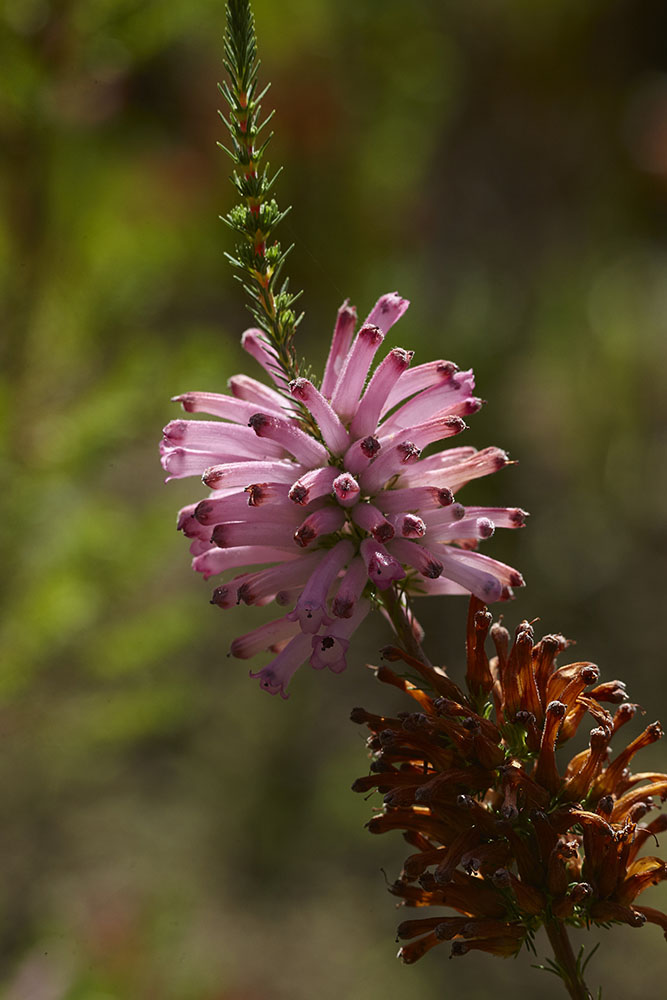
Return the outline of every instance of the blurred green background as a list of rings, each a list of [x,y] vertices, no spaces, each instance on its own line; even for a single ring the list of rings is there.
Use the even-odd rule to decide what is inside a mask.
[[[347,789],[367,767],[362,733],[347,721],[350,706],[389,707],[391,699],[362,666],[388,638],[381,622],[367,625],[346,675],[324,677],[302,668],[287,704],[262,694],[243,663],[226,659],[229,640],[262,620],[256,608],[224,613],[208,605],[210,586],[190,572],[186,542],[174,532],[176,509],[202,493],[193,479],[164,485],[156,451],[162,425],[177,414],[168,397],[191,388],[221,391],[229,375],[252,367],[237,345],[248,315],[225,259],[231,236],[217,219],[232,199],[218,116],[224,0],[2,0],[0,7],[0,121],[2,222],[0,228],[3,615],[0,684],[0,981],[7,1000],[385,1000],[528,995],[561,996],[556,979],[530,969],[530,957],[504,962],[483,956],[448,962],[446,945],[412,969],[394,961],[396,913],[379,868],[395,876],[404,852],[399,838],[372,838],[362,829],[373,805]],[[278,189],[280,204],[294,203],[281,238],[297,244],[289,267],[294,288],[305,287],[300,352],[322,362],[337,306],[349,294],[363,316],[379,294],[396,288],[413,303],[394,335],[422,361],[441,356],[475,368],[487,407],[471,421],[465,444],[506,446],[519,464],[465,491],[464,501],[518,504],[533,512],[527,530],[495,538],[484,550],[521,567],[529,585],[505,611],[510,625],[527,616],[578,640],[576,656],[599,662],[605,680],[621,675],[652,720],[665,706],[664,654],[667,361],[667,60],[667,8],[661,0],[451,0],[255,0],[264,80],[272,79],[277,132],[269,159],[286,167]],[[649,926],[611,931],[591,974],[609,997],[655,997],[663,937]],[[420,604],[429,652],[460,677],[465,602],[456,599]]]

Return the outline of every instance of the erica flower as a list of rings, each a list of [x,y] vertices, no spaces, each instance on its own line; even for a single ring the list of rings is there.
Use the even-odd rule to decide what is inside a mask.
[[[497,527],[522,527],[526,514],[517,508],[463,507],[454,496],[465,483],[504,467],[509,457],[498,448],[453,447],[443,451],[443,442],[465,430],[464,417],[477,411],[482,401],[474,395],[474,375],[442,360],[411,367],[413,352],[392,348],[368,376],[386,334],[409,306],[397,293],[381,297],[355,336],[356,312],[346,303],[340,308],[320,388],[307,378],[289,380],[276,351],[259,329],[246,330],[241,343],[274,382],[275,389],[242,374],[229,379],[230,395],[194,392],[176,397],[186,411],[209,414],[214,420],[174,420],[166,426],[160,453],[169,478],[200,475],[211,494],[180,511],[178,526],[191,541],[194,568],[206,577],[245,568],[216,588],[211,602],[225,609],[241,602],[258,605],[273,602],[290,609],[283,617],[233,641],[232,654],[245,659],[266,648],[278,653],[274,660],[256,674],[267,691],[284,694],[291,675],[306,659],[316,668],[344,669],[348,639],[370,609],[369,599],[398,583],[406,594],[472,593],[489,602],[506,599],[523,580],[517,571],[476,551],[478,540],[489,538]],[[441,449],[422,459],[429,444]]]
[[[452,956],[477,949],[503,956],[515,954],[543,923],[553,943],[564,921],[578,927],[621,922],[635,928],[652,921],[667,933],[667,914],[636,902],[643,890],[667,878],[666,861],[642,853],[667,826],[667,815],[646,818],[667,796],[667,775],[654,772],[631,773],[630,764],[638,751],[662,737],[661,725],[653,723],[625,745],[619,731],[634,718],[637,706],[626,701],[625,686],[619,681],[600,683],[598,667],[584,661],[556,667],[556,657],[569,645],[560,635],[548,635],[535,643],[531,624],[521,623],[511,644],[508,630],[495,623],[483,604],[473,597],[468,618],[466,693],[441,671],[424,665],[393,647],[384,652],[389,659],[403,659],[424,683],[406,681],[384,666],[377,671],[378,679],[401,689],[416,702],[416,709],[391,718],[355,709],[351,719],[370,728],[371,772],[352,786],[361,793],[376,788],[385,796],[382,810],[369,823],[370,832],[402,831],[413,850],[391,890],[407,907],[446,908],[455,912],[408,919],[398,927],[402,960],[411,964],[441,942],[450,941]],[[593,723],[586,748],[561,761],[557,752],[589,718]],[[489,632],[497,655],[487,657],[486,642]]]

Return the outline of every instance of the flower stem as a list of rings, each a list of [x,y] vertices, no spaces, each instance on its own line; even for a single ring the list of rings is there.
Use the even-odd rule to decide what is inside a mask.
[[[231,144],[229,148],[219,143],[235,164],[231,179],[241,202],[221,218],[240,238],[233,255],[226,255],[237,270],[250,300],[250,309],[257,322],[267,335],[277,354],[276,374],[288,380],[298,376],[299,368],[293,344],[295,332],[300,320],[293,307],[300,295],[290,293],[287,280],[279,280],[289,249],[284,251],[272,234],[289,210],[281,211],[271,193],[279,171],[270,177],[268,166],[261,161],[272,134],[266,135],[262,132],[273,113],[261,120],[261,101],[268,88],[258,91],[259,64],[254,19],[249,0],[227,0],[227,27],[224,49],[224,65],[229,78],[219,87],[229,106],[229,117],[221,116],[230,133]]]
[[[394,587],[390,587],[379,596],[382,604],[395,630],[397,637],[405,652],[430,666],[430,662],[427,658],[415,629],[416,622],[410,608],[407,597],[401,598]]]
[[[544,925],[557,963],[562,972],[562,978],[570,997],[574,1000],[593,1000],[593,996],[585,983],[578,963],[575,957],[565,925],[560,920],[552,920]]]

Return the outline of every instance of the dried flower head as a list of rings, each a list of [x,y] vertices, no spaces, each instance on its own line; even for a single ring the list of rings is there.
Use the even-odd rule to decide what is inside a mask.
[[[667,914],[635,902],[644,889],[667,878],[667,863],[641,852],[667,825],[667,815],[645,819],[667,796],[667,774],[629,771],[634,754],[663,736],[659,723],[653,723],[621,749],[610,749],[638,708],[626,700],[625,686],[619,681],[600,683],[598,667],[583,661],[557,667],[556,658],[569,645],[561,635],[548,635],[535,643],[531,624],[522,621],[513,638],[474,597],[468,618],[466,693],[441,670],[426,665],[391,646],[384,657],[405,662],[415,676],[411,681],[382,665],[377,679],[400,688],[417,703],[417,710],[389,718],[356,708],[351,719],[370,728],[371,771],[352,786],[359,793],[377,789],[384,795],[384,807],[368,824],[372,833],[400,830],[414,850],[390,890],[408,907],[448,907],[457,913],[408,919],[398,927],[402,960],[412,964],[438,943],[449,940],[454,957],[475,949],[502,956],[514,955],[542,926],[626,923],[637,928],[649,920],[667,932]],[[593,720],[588,746],[565,763],[557,752],[589,717]],[[497,654],[489,660],[486,647],[489,634]]]
[[[266,648],[278,653],[273,661],[257,674],[265,691],[283,694],[293,672],[308,659],[314,668],[344,669],[348,639],[370,609],[369,600],[400,581],[401,591],[410,594],[474,593],[488,602],[506,599],[523,580],[517,571],[476,551],[478,540],[490,537],[496,527],[517,528],[524,524],[526,514],[517,508],[463,507],[454,496],[467,481],[501,469],[509,460],[499,448],[455,447],[421,459],[422,449],[453,437],[466,428],[462,417],[479,409],[472,371],[460,372],[452,362],[436,361],[411,368],[412,352],[392,348],[368,378],[371,365],[389,329],[404,313],[409,303],[394,293],[381,297],[355,336],[356,312],[346,303],[339,311],[321,387],[302,377],[289,380],[277,353],[259,329],[247,330],[241,343],[275,381],[275,389],[242,374],[229,379],[230,396],[195,391],[176,397],[186,411],[210,414],[215,420],[174,420],[163,429],[162,462],[169,479],[197,475],[211,491],[208,497],[181,510],[177,525],[191,541],[194,568],[206,577],[242,567],[270,566],[234,575],[215,590],[212,602],[225,609],[238,603],[292,606],[288,614],[233,641],[232,654],[245,659]]]

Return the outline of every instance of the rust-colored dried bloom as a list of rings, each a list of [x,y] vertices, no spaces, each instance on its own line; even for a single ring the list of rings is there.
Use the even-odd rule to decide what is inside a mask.
[[[667,864],[658,857],[638,855],[667,825],[666,814],[644,823],[644,817],[667,797],[667,775],[653,772],[631,773],[629,766],[636,752],[663,736],[659,723],[653,723],[622,749],[610,750],[620,728],[632,719],[637,707],[626,701],[625,687],[619,680],[600,684],[598,667],[584,661],[557,667],[556,658],[569,644],[561,635],[548,635],[535,643],[531,624],[520,623],[513,640],[476,597],[471,600],[467,636],[466,694],[444,673],[390,646],[384,659],[404,661],[418,677],[408,680],[382,665],[377,679],[396,686],[417,701],[417,710],[390,718],[355,709],[351,719],[370,728],[369,747],[373,756],[369,775],[357,780],[352,788],[362,793],[377,788],[384,796],[384,808],[367,824],[373,834],[398,829],[414,849],[390,891],[410,907],[450,907],[457,915],[426,916],[399,924],[402,961],[413,963],[441,941],[450,941],[454,957],[476,949],[503,956],[514,955],[543,923],[549,930],[563,923],[578,927],[624,923],[637,928],[649,920],[667,932],[667,914],[635,903],[641,891],[667,878]],[[588,747],[563,763],[558,752],[589,715],[593,720]],[[489,636],[497,654],[489,660],[486,647]],[[617,705],[613,716],[605,705]]]

